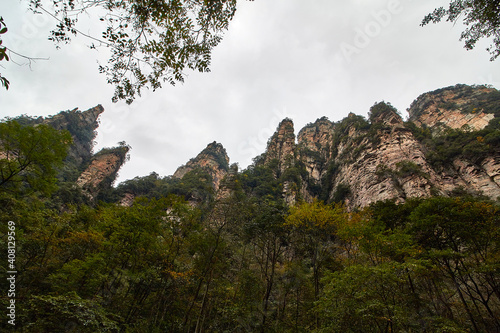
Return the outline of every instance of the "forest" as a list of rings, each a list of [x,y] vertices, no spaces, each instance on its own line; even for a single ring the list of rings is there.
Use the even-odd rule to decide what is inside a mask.
[[[0,201],[2,268],[3,272],[15,271],[15,285],[8,279],[1,279],[2,330],[17,332],[500,332],[500,218],[498,201],[460,191],[445,197],[413,198],[400,205],[390,200],[376,202],[367,207],[350,210],[344,205],[342,192],[329,200],[299,201],[290,207],[283,199],[283,181],[298,178],[292,170],[276,178],[272,163],[262,164],[258,159],[244,171],[231,166],[217,194],[211,185],[210,175],[203,170],[193,170],[179,180],[152,174],[127,181],[114,188],[110,187],[96,200],[91,201],[68,174],[67,152],[72,140],[68,132],[42,124],[34,126],[12,119],[0,123],[0,141],[2,145]],[[120,196],[127,191],[138,194],[130,207],[118,204]],[[13,298],[15,302],[15,327],[5,319]],[[450,131],[445,138],[449,141],[459,134]],[[436,150],[446,143],[437,141]],[[474,136],[467,131],[465,138]]]

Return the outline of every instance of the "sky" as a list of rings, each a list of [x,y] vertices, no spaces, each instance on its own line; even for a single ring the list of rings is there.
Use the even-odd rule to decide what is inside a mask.
[[[1,63],[0,71],[11,83],[9,90],[0,89],[0,118],[22,115],[46,116],[77,108],[83,111],[100,104],[104,107],[94,151],[124,141],[131,146],[130,159],[120,170],[118,182],[156,172],[162,176],[172,175],[176,169],[198,154],[211,142],[217,141],[225,147],[231,163],[237,163],[242,170],[252,163],[252,159],[265,151],[267,141],[281,120],[287,117],[294,121],[296,134],[304,125],[324,116],[335,122],[343,119],[350,112],[365,116],[373,104],[380,101],[390,102],[405,116],[412,101],[425,92],[457,84],[488,84],[500,90],[500,60],[489,62],[488,41],[480,42],[472,52],[465,50],[459,38],[464,26],[444,22],[420,27],[421,19],[436,7],[449,4],[446,0],[270,0],[240,1],[236,14],[223,40],[212,52],[211,73],[187,72],[185,83],[161,88],[155,92],[147,91],[130,106],[122,102],[112,103],[113,88],[98,71],[98,61],[104,63],[106,50],[90,50],[91,40],[79,37],[57,49],[47,38],[56,21],[45,15],[36,15],[27,10],[28,0],[9,0],[0,2],[0,14],[10,30],[2,36],[3,44],[18,53],[40,59],[30,62],[11,53],[11,61]],[[94,18],[90,16],[81,18],[80,30],[96,35],[100,34]]]

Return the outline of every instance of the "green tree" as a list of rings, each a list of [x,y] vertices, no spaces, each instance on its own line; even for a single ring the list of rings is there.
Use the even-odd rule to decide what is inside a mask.
[[[478,332],[495,331],[500,330],[500,307],[499,252],[500,237],[498,208],[490,204],[475,200],[465,200],[458,198],[437,198],[428,199],[415,208],[409,217],[408,234],[412,234],[423,249],[422,257],[431,261],[441,273],[440,278],[448,283],[449,288],[455,292],[453,308],[462,327],[467,327],[472,331]]]
[[[420,324],[414,317],[416,313],[409,302],[406,272],[412,265],[390,261],[386,261],[377,265],[361,264],[351,265],[340,271],[327,274],[323,280],[325,287],[321,298],[316,304],[316,309],[321,314],[323,321],[323,332],[421,332]]]
[[[340,268],[324,275],[322,292],[315,308],[322,320],[319,332],[469,332],[491,332],[498,331],[499,302],[498,297],[498,209],[489,203],[470,199],[447,198],[411,199],[406,204],[397,205],[392,201],[378,202],[357,213],[349,213],[349,219],[342,219],[337,227],[338,246],[345,251],[338,257]]]
[[[56,18],[59,22],[49,38],[57,43],[68,43],[73,35],[79,34],[91,38],[93,48],[104,46],[110,49],[111,54],[107,65],[99,65],[99,71],[105,74],[109,83],[115,86],[113,101],[124,99],[130,105],[144,87],[156,90],[165,82],[172,84],[183,81],[185,76],[184,70],[189,69],[205,72],[209,71],[212,49],[221,41],[223,32],[227,29],[236,9],[236,0],[175,0],[167,1],[145,0],[112,0],[108,1],[86,0],[57,0],[53,1],[33,0],[30,5],[35,12],[44,12]],[[99,39],[81,32],[77,27],[78,15],[90,13],[96,10],[99,20],[106,26]]]
[[[58,131],[48,125],[42,124],[35,126],[21,126],[16,120],[8,120],[0,124],[0,192],[8,192],[22,195],[38,191],[47,194],[54,190],[56,181],[57,168],[62,165],[64,159],[67,153],[67,150],[72,141],[71,135],[66,131]]]
[[[281,201],[264,200],[258,203],[256,207],[258,211],[254,217],[246,227],[247,234],[250,247],[254,255],[253,259],[257,265],[259,273],[261,277],[262,289],[262,301],[260,309],[261,315],[259,332],[265,332],[267,327],[271,325],[270,320],[276,316],[279,310],[276,305],[275,286],[279,278],[279,269],[283,264],[283,256],[285,249],[287,234],[285,229],[283,228],[285,207]]]
[[[63,296],[35,296],[29,300],[28,306],[30,310],[29,314],[26,319],[29,323],[26,327],[27,331],[48,332],[86,332],[90,333],[101,332],[119,332],[116,322],[111,319],[107,316],[105,311],[96,300],[86,300],[73,293]]]
[[[137,198],[132,207],[123,207],[113,204],[90,208],[81,207],[77,210],[59,218],[56,214],[49,225],[26,229],[24,244],[26,256],[32,260],[22,260],[25,278],[26,290],[41,311],[51,311],[49,305],[55,306],[54,311],[62,313],[80,302],[80,311],[67,320],[75,323],[75,331],[84,331],[81,326],[86,316],[95,311],[95,317],[112,318],[110,325],[118,325],[121,330],[127,329],[132,332],[147,331],[176,331],[171,328],[181,325],[182,315],[189,297],[187,285],[193,259],[188,253],[190,236],[191,231],[200,231],[193,219],[196,214],[181,200],[174,196],[159,199]],[[60,319],[55,316],[40,317],[36,309],[27,309],[27,323],[35,332],[44,327],[58,327]],[[101,326],[96,332],[106,330]],[[65,296],[60,298],[52,295]]]
[[[343,219],[347,219],[347,214],[343,206],[339,204],[335,206],[326,205],[320,201],[315,201],[311,203],[304,202],[290,209],[289,215],[287,215],[285,225],[293,231],[291,237],[293,245],[292,247],[296,258],[302,258],[310,271],[312,276],[312,280],[314,300],[317,301],[319,297],[321,289],[320,281],[327,267],[332,268],[336,249],[335,244],[334,246],[336,229]],[[316,316],[315,321],[316,327],[319,323],[319,320]]]
[[[415,319],[419,311],[412,307],[414,299],[408,281],[412,279],[412,271],[421,264],[407,258],[416,252],[409,236],[396,229],[390,230],[381,220],[395,215],[387,202],[381,207],[370,208],[356,213],[350,213],[336,221],[336,245],[339,249],[337,270],[327,269],[321,281],[324,286],[314,309],[321,319],[319,332],[379,332],[418,331],[418,324]]]
[[[435,23],[440,22],[443,18],[447,17],[446,21],[455,23],[460,20],[467,26],[459,38],[465,42],[465,48],[469,50],[473,49],[478,41],[482,38],[493,38],[492,43],[487,49],[491,56],[490,60],[493,61],[500,55],[500,3],[496,0],[454,0],[450,2],[448,9],[441,7],[437,8],[431,13],[424,17],[421,26],[427,25],[429,22]]]

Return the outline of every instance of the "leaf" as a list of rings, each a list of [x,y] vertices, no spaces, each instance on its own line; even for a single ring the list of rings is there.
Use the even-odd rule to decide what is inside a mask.
[[[0,77],[0,81],[1,85],[5,87],[6,89],[7,90],[8,90],[10,82],[4,77]]]
[[[3,34],[7,32],[9,30],[5,27],[0,30],[0,34]]]

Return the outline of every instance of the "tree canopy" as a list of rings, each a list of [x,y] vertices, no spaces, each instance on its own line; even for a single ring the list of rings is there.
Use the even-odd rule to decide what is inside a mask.
[[[431,13],[425,16],[421,24],[423,26],[431,23],[437,23],[446,17],[446,21],[455,23],[461,20],[466,25],[466,29],[462,33],[460,39],[465,42],[465,48],[469,50],[473,49],[478,41],[483,38],[493,38],[492,43],[487,49],[491,56],[490,61],[497,59],[500,55],[500,3],[496,0],[454,0],[450,2],[448,9],[441,7],[437,8]]]
[[[0,124],[0,192],[10,192],[21,194],[38,191],[45,192],[49,192],[54,189],[57,172],[57,167],[61,165],[67,153],[67,149],[72,141],[71,135],[66,131],[58,131],[48,125],[42,124],[35,126],[21,126],[16,120],[9,120]]]
[[[178,0],[166,1],[144,0],[112,0],[108,1],[86,0],[32,0],[30,6],[36,12],[44,12],[56,18],[58,22],[49,39],[57,43],[69,43],[73,35],[81,34],[92,39],[92,48],[103,47],[109,48],[111,54],[107,64],[99,66],[99,71],[105,74],[109,83],[115,86],[113,101],[124,100],[129,104],[141,94],[141,90],[145,87],[155,90],[161,87],[163,82],[167,82],[173,85],[177,82],[183,82],[185,74],[184,70],[189,69],[207,72],[211,61],[211,51],[221,41],[223,33],[227,28],[236,11],[236,0]],[[91,36],[82,32],[77,25],[79,16],[92,11],[104,25],[101,37]]]

